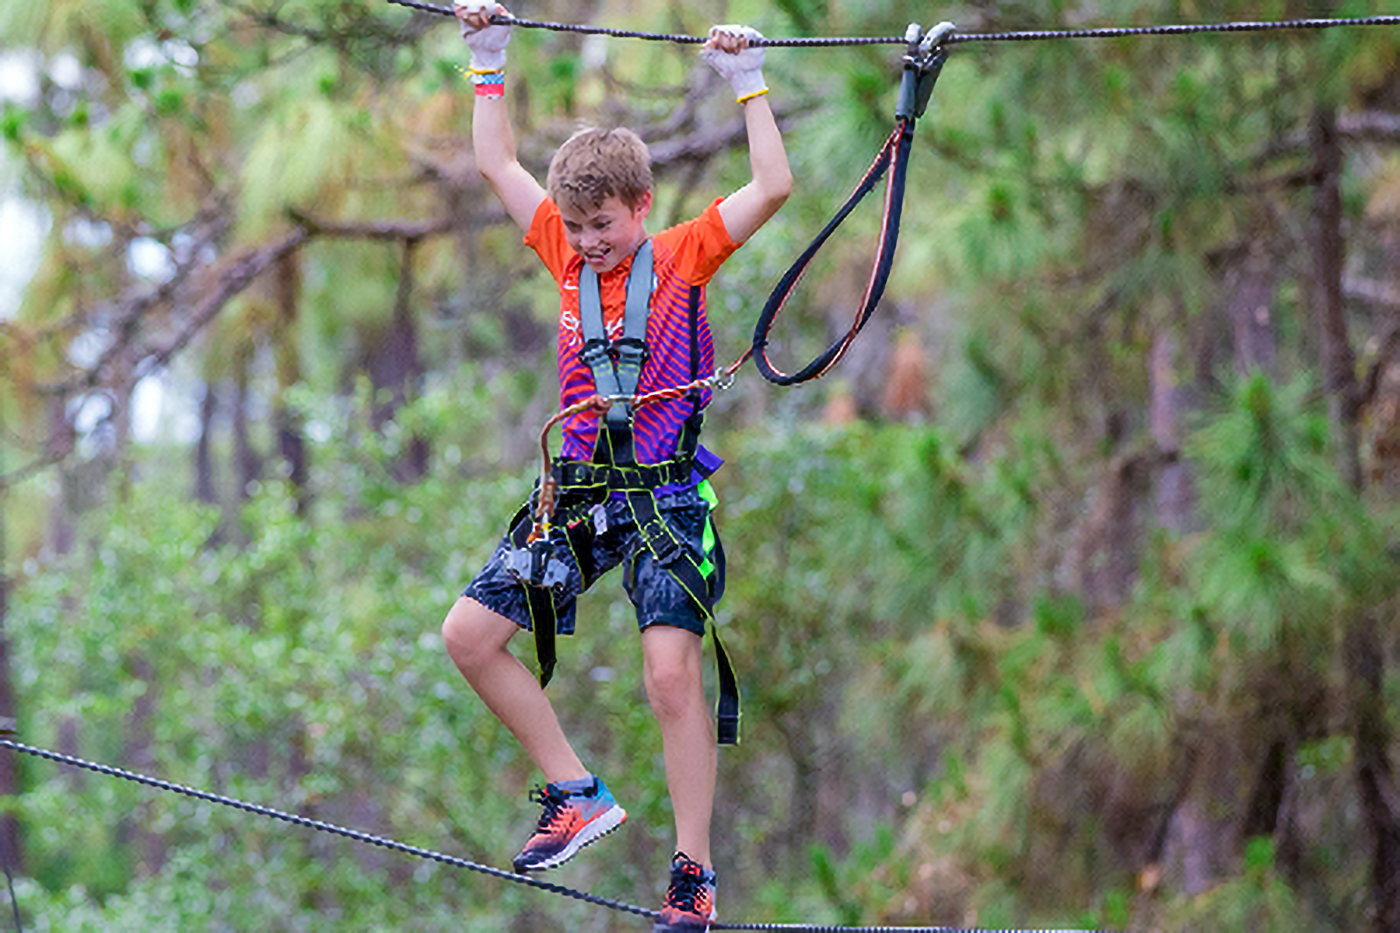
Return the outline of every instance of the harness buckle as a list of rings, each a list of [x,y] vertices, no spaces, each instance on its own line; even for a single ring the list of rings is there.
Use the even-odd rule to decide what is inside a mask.
[[[639,535],[653,555],[656,562],[664,566],[670,564],[679,557],[684,550],[684,544],[671,534],[660,519],[653,519],[645,525],[639,525],[638,530]]]
[[[591,368],[602,361],[611,357],[611,347],[607,339],[592,339],[586,341],[579,352],[579,359]]]
[[[538,539],[523,547],[513,548],[504,553],[503,568],[520,583],[539,588],[561,588],[567,580],[568,566],[558,554],[556,545],[549,537]]]
[[[623,336],[612,343],[610,354],[616,363],[620,379],[625,372],[630,372],[638,376],[649,356],[649,352],[644,340]]]

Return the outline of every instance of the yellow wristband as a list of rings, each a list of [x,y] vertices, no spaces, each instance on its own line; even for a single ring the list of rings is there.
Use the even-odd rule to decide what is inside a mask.
[[[765,87],[762,89],[752,92],[741,97],[737,98],[737,103],[742,104],[761,96],[769,94],[769,89]]]
[[[485,75],[503,73],[505,68],[485,69],[467,68],[473,75]]]

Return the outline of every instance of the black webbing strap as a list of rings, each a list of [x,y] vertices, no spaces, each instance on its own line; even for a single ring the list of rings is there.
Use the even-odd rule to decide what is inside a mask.
[[[738,685],[733,669],[718,633],[718,628],[712,624],[711,630],[716,652],[719,696],[717,707],[717,745],[737,745],[739,738],[740,704]]]
[[[703,286],[691,285],[687,298],[690,378],[692,382],[701,378],[700,370],[701,354],[699,332],[699,309]],[[701,402],[702,398],[701,390],[697,388],[690,393],[693,403],[692,416],[699,416],[702,412]]]
[[[869,319],[883,294],[896,250],[906,183],[906,174],[916,118],[921,115],[946,57],[946,51],[936,46],[919,50],[917,35],[912,38],[899,97],[895,127],[858,185],[828,224],[785,273],[769,297],[755,327],[752,348],[755,365],[766,380],[789,387],[821,376],[839,362]],[[799,283],[812,259],[839,226],[882,177],[887,177],[883,219],[876,255],[860,306],[848,331],[797,373],[788,375],[773,367],[766,350],[775,318]]]
[[[672,531],[659,513],[655,497],[650,491],[636,490],[627,492],[626,501],[644,546],[651,552],[656,563],[673,577],[703,614],[704,621],[708,623],[716,650],[719,697],[717,708],[717,745],[737,745],[740,708],[737,680],[714,623],[714,605],[717,594],[713,589],[712,577],[701,569],[695,555]]]
[[[755,326],[752,349],[756,367],[765,378],[778,385],[791,386],[820,377],[839,361],[868,320],[883,294],[897,244],[905,182],[905,174],[912,137],[913,122],[908,120],[899,122],[859,184],[839,211],[783,276],[770,295]],[[876,256],[861,304],[848,331],[797,373],[789,375],[774,367],[768,357],[767,347],[774,320],[791,295],[815,255],[854,208],[888,172],[884,219]]]
[[[523,584],[527,600],[539,669],[538,678],[541,688],[547,687],[552,677],[557,661],[555,642],[556,638],[557,614],[554,602],[554,592],[552,588]]]
[[[712,579],[723,579],[725,560],[722,545],[716,536],[716,552],[713,558],[717,568],[714,576],[706,580],[710,599],[709,626],[716,652],[717,680],[719,695],[716,713],[717,745],[737,745],[739,736],[740,698],[736,676],[721,640],[718,627],[713,618],[713,606],[721,594],[708,585]],[[690,377],[693,382],[700,377],[701,349],[699,335],[699,307],[703,290],[701,286],[691,286],[688,296],[688,325]],[[695,455],[704,415],[701,391],[695,388],[692,393],[693,410],[685,421],[677,453],[691,460]]]
[[[675,459],[658,464],[635,464],[627,466],[589,461],[556,461],[552,467],[552,473],[560,488],[582,492],[626,489],[631,487],[652,488],[664,485],[689,483],[692,473],[692,456],[679,455]]]
[[[557,622],[557,614],[554,602],[554,591],[552,587],[531,584],[522,580],[520,585],[524,591],[535,643],[538,666],[538,678],[541,688],[546,687],[551,680],[557,659],[555,643]],[[512,546],[517,549],[529,549],[533,559],[547,559],[548,551],[553,545],[549,539],[528,540],[533,524],[531,520],[531,506],[527,503],[512,521],[508,535]]]
[[[724,559],[722,547],[716,539],[715,568],[707,575],[689,547],[673,531],[660,513],[653,486],[624,481],[642,476],[649,467],[621,467],[592,464],[565,463],[557,466],[592,468],[620,485],[613,488],[623,494],[643,547],[651,553],[658,566],[680,585],[708,623],[715,646],[719,698],[716,713],[718,745],[737,745],[740,709],[737,679],[714,622],[714,605],[719,596],[713,582],[722,576]],[[528,541],[533,526],[529,502],[512,519],[509,537],[513,547],[527,549],[541,561],[548,560],[548,549],[563,543],[573,555],[587,590],[595,578],[592,557],[593,524],[587,516],[585,505],[603,503],[611,492],[604,486],[561,487],[560,522],[552,538]],[[523,582],[535,644],[541,688],[547,686],[557,663],[556,642],[557,616],[553,588]],[[608,432],[599,432],[599,446],[606,448]],[[654,466],[667,467],[679,461]]]

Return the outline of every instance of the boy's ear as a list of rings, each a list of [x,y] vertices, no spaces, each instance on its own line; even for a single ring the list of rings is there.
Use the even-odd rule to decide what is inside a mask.
[[[639,220],[644,219],[648,216],[653,203],[653,194],[651,190],[647,190],[643,195],[633,210],[634,217]]]

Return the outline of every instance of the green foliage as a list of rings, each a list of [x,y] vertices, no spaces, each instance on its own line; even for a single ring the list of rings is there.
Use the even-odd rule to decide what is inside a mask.
[[[1394,654],[1394,498],[1384,486],[1358,494],[1341,479],[1311,360],[1308,156],[1298,145],[1318,104],[1369,107],[1391,93],[1399,46],[1389,32],[1327,34],[956,48],[917,134],[898,263],[882,311],[929,346],[934,413],[925,424],[818,424],[822,391],[779,392],[748,379],[714,407],[712,442],[730,461],[716,479],[731,579],[719,622],[745,691],[745,744],[724,754],[716,832],[724,917],[794,922],[1199,929],[1358,928],[1367,914],[1340,627],[1371,612]],[[524,793],[534,769],[450,666],[436,627],[529,487],[535,428],[552,405],[553,284],[521,255],[518,232],[473,202],[483,193],[459,151],[468,113],[456,27],[391,9],[321,0],[264,5],[64,0],[0,8],[5,43],[31,43],[49,80],[39,101],[3,105],[0,134],[55,227],[22,317],[48,329],[24,363],[36,384],[64,379],[135,284],[124,253],[74,239],[142,235],[178,247],[223,204],[237,225],[209,245],[221,262],[280,228],[292,208],[344,223],[470,215],[449,237],[417,241],[410,304],[425,370],[389,423],[370,428],[374,392],[363,372],[399,295],[402,244],[320,239],[298,254],[297,386],[266,375],[273,286],[262,280],[223,314],[196,370],[212,384],[246,377],[255,448],[273,443],[258,406],[276,393],[313,440],[307,490],[268,469],[247,499],[208,508],[184,502],[186,448],[122,450],[141,478],[80,518],[67,554],[41,546],[54,488],[35,481],[8,496],[11,660],[25,739],[495,864],[530,824]],[[27,760],[21,796],[4,802],[28,830],[20,903],[38,929],[605,929],[595,908]],[[798,191],[716,278],[709,295],[721,357],[746,347],[758,303],[857,178],[890,128],[898,54],[870,48],[768,55],[774,100],[797,108],[786,130]],[[632,608],[611,579],[586,601],[551,692],[580,748],[634,815],[608,856],[569,867],[560,882],[649,905],[672,841],[657,731],[641,693]],[[601,68],[577,37],[520,29],[510,49],[522,156],[536,168],[579,119],[711,131],[709,107],[680,105],[695,56],[664,47],[608,44]],[[787,0],[779,4],[636,6],[626,26],[702,31],[710,15],[755,23],[771,34],[897,34],[914,12],[897,4]],[[781,322],[784,357],[823,345],[880,224],[873,201],[851,218]],[[1240,254],[1258,246],[1268,257],[1276,376],[1233,377],[1225,324]],[[1369,152],[1346,163],[1349,274],[1388,274],[1386,160]],[[1179,453],[1158,448],[1148,374],[1164,337],[1197,361],[1196,388],[1224,387],[1194,415]],[[1301,850],[1235,837],[1267,749],[1282,747]],[[748,180],[748,160],[737,149],[660,174],[655,216],[682,214]],[[1209,822],[1211,885],[1190,896],[1164,859],[1182,850],[1168,820],[1187,795]],[[979,9],[986,28],[1083,25],[1087,5],[1023,2]],[[1152,484],[1179,466],[1196,498],[1187,531],[1155,528]],[[1140,0],[1113,8],[1114,23],[1202,19],[1202,6]],[[45,405],[5,397],[6,436],[42,437]],[[1109,600],[1083,583],[1087,572],[1120,555],[1132,571]],[[139,322],[158,343],[180,328],[184,291]],[[1095,526],[1112,504],[1114,477],[1133,533],[1114,538]],[[879,390],[878,353],[841,373],[865,397]],[[1286,16],[1286,5],[1225,2],[1211,18]],[[426,478],[404,482],[403,454],[420,441],[431,454]],[[103,470],[104,434],[77,443]],[[1400,697],[1393,670],[1381,686],[1391,709]]]
[[[1298,637],[1311,646],[1329,639],[1336,611],[1349,605],[1364,604],[1395,589],[1397,571],[1382,549],[1385,536],[1356,494],[1347,488],[1332,465],[1326,420],[1308,408],[1309,388],[1305,380],[1277,388],[1258,373],[1239,383],[1225,412],[1194,434],[1188,450],[1202,465],[1202,503],[1215,517],[1216,534],[1201,547],[1198,568],[1200,596],[1222,622],[1227,633],[1250,652],[1267,651]]]
[[[220,517],[139,486],[129,505],[89,530],[93,547],[34,576],[10,614],[16,668],[27,702],[23,734],[50,747],[61,730],[74,725],[82,752],[99,760],[124,761],[132,727],[146,734],[154,772],[173,780],[492,863],[527,825],[523,796],[531,769],[494,719],[474,701],[440,647],[435,625],[489,549],[505,515],[525,490],[519,478],[452,480],[466,463],[444,442],[438,480],[404,488],[390,481],[386,468],[397,452],[392,443],[357,444],[343,422],[343,439],[318,467],[317,517],[307,522],[283,483],[265,483],[241,519],[249,540],[218,545]],[[43,888],[25,902],[36,918],[69,919],[64,929],[136,929],[149,916],[164,929],[188,929],[191,916],[239,928],[320,928],[340,917],[375,928],[457,929],[465,896],[474,929],[505,928],[523,900],[498,884],[367,853],[360,847],[126,785],[62,776],[34,767],[37,790],[23,798],[23,818],[38,829],[31,853]],[[636,683],[591,682],[585,672],[615,661],[601,648],[618,634],[594,614],[585,649],[565,654],[580,684],[559,702],[598,715],[597,761],[640,801],[663,798],[658,776],[629,786],[624,762],[634,760],[624,710],[636,704]],[[413,430],[465,429],[472,410],[443,396],[404,414]],[[161,835],[164,861],[142,867],[120,856],[134,825]],[[413,880],[402,897],[384,898],[386,876]],[[147,717],[132,712],[143,696],[153,702]],[[654,740],[654,725],[639,720],[634,727]],[[81,605],[81,626],[67,619]],[[615,874],[635,875],[631,862]]]
[[[1271,840],[1260,837],[1249,840],[1246,846],[1244,876],[1223,884],[1195,899],[1176,905],[1169,911],[1160,929],[1174,931],[1207,928],[1256,930],[1281,933],[1308,925],[1308,915],[1292,889],[1278,876],[1274,864],[1274,847]]]

